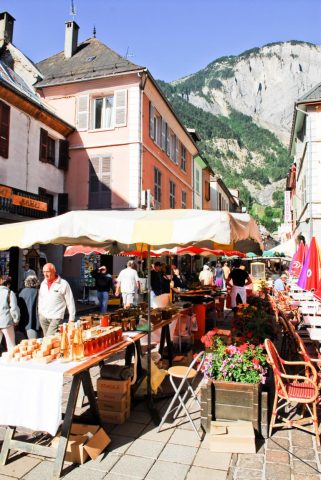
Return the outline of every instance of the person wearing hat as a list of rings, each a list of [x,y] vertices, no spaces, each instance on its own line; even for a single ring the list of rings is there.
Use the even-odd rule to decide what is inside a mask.
[[[199,280],[202,286],[213,286],[214,284],[214,278],[209,266],[205,264],[203,267],[203,269],[200,273],[199,276]]]
[[[284,272],[276,281],[275,279],[274,285],[274,289],[278,291],[285,291],[286,289],[287,276]]]
[[[100,312],[102,314],[106,313],[108,308],[109,293],[111,289],[114,293],[114,286],[113,281],[111,275],[107,273],[107,266],[102,266],[97,268],[91,272],[91,276],[96,280],[97,297],[99,302]]]

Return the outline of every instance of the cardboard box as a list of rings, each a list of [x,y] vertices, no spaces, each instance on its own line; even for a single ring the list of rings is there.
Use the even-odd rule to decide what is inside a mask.
[[[252,422],[242,421],[232,421],[228,422],[216,421],[211,421],[210,440],[210,450],[214,452],[243,453],[256,453],[255,438],[255,433],[253,427]]]
[[[119,424],[123,424],[129,416],[130,415],[130,411],[129,409],[122,412],[118,412],[107,410],[99,410],[99,412],[102,422],[106,423]]]
[[[97,381],[97,393],[104,392],[123,394],[127,393],[130,389],[131,380],[130,379],[126,380],[115,380],[105,379],[99,378]]]
[[[130,395],[126,394],[119,398],[121,399],[113,400],[105,400],[107,399],[102,400],[99,396],[97,400],[99,412],[101,410],[106,410],[118,412],[122,412],[128,410],[130,410]]]
[[[98,456],[109,444],[111,440],[102,427],[96,425],[72,424],[65,455],[65,460],[73,463],[84,464],[89,457],[94,461]],[[58,446],[60,434],[52,440],[52,446]]]
[[[111,391],[111,392],[107,390],[101,390],[97,391],[97,397],[98,401],[114,401],[118,402],[121,401],[124,396],[129,396],[130,398],[130,390],[126,393],[115,391]]]

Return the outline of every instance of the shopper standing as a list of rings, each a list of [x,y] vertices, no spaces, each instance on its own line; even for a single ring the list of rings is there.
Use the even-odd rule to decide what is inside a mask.
[[[15,333],[14,326],[19,324],[20,317],[20,312],[19,308],[17,304],[17,299],[15,293],[6,286],[8,279],[6,275],[2,276],[1,274],[0,279],[0,344],[4,334],[6,342],[7,347],[7,351],[15,346]]]
[[[18,297],[18,303],[20,310],[21,317],[20,320],[20,325],[21,329],[26,332],[28,338],[37,338],[40,325],[37,310],[38,291],[39,285],[39,281],[37,277],[33,275],[29,275],[24,282],[24,288],[19,292]]]
[[[63,322],[66,308],[68,309],[69,315],[69,321],[74,321],[76,312],[74,298],[69,283],[58,275],[57,275],[55,266],[51,263],[46,263],[43,268],[44,279],[40,286],[38,301],[38,311],[40,324],[42,328],[44,336],[52,335],[56,333],[59,325]]]
[[[99,303],[100,309],[100,313],[103,314],[107,312],[109,295],[110,290],[114,291],[114,286],[113,281],[111,275],[107,273],[107,266],[102,266],[99,268],[94,270],[91,274],[93,278],[94,278],[96,282],[97,296]]]
[[[232,309],[235,309],[237,304],[237,295],[239,295],[243,304],[245,304],[247,299],[246,290],[246,285],[250,285],[252,283],[252,279],[246,271],[246,270],[241,268],[241,260],[235,260],[234,265],[235,267],[230,273],[227,280],[227,285],[231,286],[231,305]]]
[[[135,300],[139,291],[140,284],[139,279],[137,272],[135,268],[135,263],[132,259],[127,262],[127,268],[121,270],[117,279],[117,283],[115,295],[118,296],[121,291],[122,296],[123,306],[128,307],[132,304],[136,304]]]

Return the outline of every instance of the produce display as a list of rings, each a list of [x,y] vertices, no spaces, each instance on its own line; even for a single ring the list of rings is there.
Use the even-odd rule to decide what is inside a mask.
[[[113,326],[103,327],[99,326],[89,327],[88,323],[79,321],[75,323],[71,322],[62,324],[60,332],[55,335],[37,339],[24,339],[17,345],[7,352],[3,353],[1,359],[6,362],[13,361],[23,362],[30,361],[47,364],[57,359],[62,362],[78,361],[95,354],[101,352],[118,343],[122,340],[122,330],[120,326],[115,327]],[[83,329],[82,323],[84,323],[85,329]]]

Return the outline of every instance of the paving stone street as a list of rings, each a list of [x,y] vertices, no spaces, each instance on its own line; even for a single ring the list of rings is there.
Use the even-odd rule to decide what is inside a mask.
[[[113,480],[138,479],[157,480],[167,478],[173,480],[242,480],[248,479],[273,480],[279,478],[286,480],[314,480],[321,479],[321,450],[316,447],[315,438],[307,433],[298,430],[284,431],[276,431],[268,441],[257,440],[257,454],[247,454],[215,453],[209,450],[209,434],[204,434],[201,442],[189,422],[183,417],[174,423],[166,423],[161,432],[157,433],[157,428],[152,422],[144,400],[135,405],[128,420],[123,425],[105,425],[111,440],[110,446],[95,460],[91,460],[82,465],[75,465],[65,462],[62,478],[72,480],[108,479]],[[53,461],[30,454],[13,452],[7,465],[0,467],[0,480],[22,479],[27,480],[51,480]],[[170,399],[155,401],[156,410],[162,415]],[[94,387],[99,374],[98,367],[91,370]],[[200,413],[194,405],[193,415],[197,424],[200,425]],[[63,405],[65,406],[70,382],[64,384],[64,396]],[[86,404],[75,413],[80,414],[86,410]],[[5,430],[1,429],[1,439]],[[18,431],[22,435],[27,432]]]

